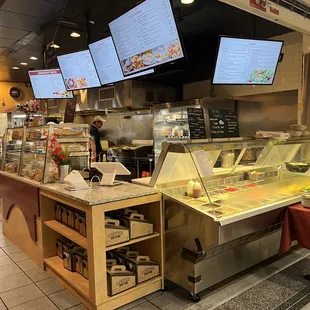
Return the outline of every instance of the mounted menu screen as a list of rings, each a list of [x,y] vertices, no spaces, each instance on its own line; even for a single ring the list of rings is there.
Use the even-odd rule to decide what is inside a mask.
[[[89,50],[73,53],[60,56],[57,57],[58,61],[67,90],[74,90],[90,88],[96,87],[100,87],[101,85],[92,59]]]
[[[47,70],[38,70],[28,71],[29,75],[34,94],[36,99],[60,99],[73,98],[73,95],[71,91],[67,91],[64,82],[62,78],[60,69],[51,69]]]
[[[272,85],[274,81],[275,76],[280,56],[283,44],[282,41],[261,40],[245,39],[237,38],[221,37],[213,80],[213,84],[232,84],[236,85],[240,84],[257,85]]]
[[[112,38],[113,37],[109,37],[93,43],[89,45],[89,48],[102,85],[105,85],[133,78],[140,76],[149,74],[154,73],[154,69],[152,69],[135,74],[128,77],[124,77],[117,55]]]
[[[123,72],[125,76],[150,68],[179,59],[183,58],[184,54],[177,27],[170,0],[146,0],[112,22],[109,25],[114,43]]]

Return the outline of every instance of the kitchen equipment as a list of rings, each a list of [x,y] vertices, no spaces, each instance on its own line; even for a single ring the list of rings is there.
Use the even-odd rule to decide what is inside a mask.
[[[135,286],[136,284],[136,277],[134,273],[126,270],[126,267],[123,265],[116,265],[111,267],[111,268],[112,269],[107,271],[107,278],[108,294],[109,296],[113,296],[120,293],[125,291]]]
[[[121,243],[129,241],[129,228],[121,226],[120,225],[120,220],[106,219],[105,222],[105,228],[106,242],[106,246],[110,246]]]
[[[124,226],[129,228],[130,235],[130,239],[133,239],[148,235],[153,234],[153,224],[146,220],[143,214],[133,213],[132,213],[128,216],[124,215],[121,219],[122,223]]]

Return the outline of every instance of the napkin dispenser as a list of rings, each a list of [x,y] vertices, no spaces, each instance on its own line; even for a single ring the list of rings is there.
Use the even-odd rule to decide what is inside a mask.
[[[66,190],[75,191],[84,189],[88,189],[89,187],[88,185],[82,176],[78,171],[74,170],[65,178],[65,186],[64,186]]]

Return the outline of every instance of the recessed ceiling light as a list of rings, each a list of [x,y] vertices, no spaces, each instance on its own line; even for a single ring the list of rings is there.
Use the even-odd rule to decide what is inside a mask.
[[[80,37],[81,35],[80,34],[76,32],[72,32],[70,35],[71,37],[76,38]]]
[[[32,56],[31,55],[30,60],[38,60],[38,58],[34,56]]]
[[[27,66],[29,64],[25,62],[21,62],[20,64],[24,66]]]
[[[12,69],[15,70],[19,70],[20,68],[16,66],[13,66]]]
[[[60,46],[56,44],[53,44],[50,46],[56,49],[60,48]]]
[[[194,2],[194,0],[181,0],[181,3],[184,4],[190,4]]]

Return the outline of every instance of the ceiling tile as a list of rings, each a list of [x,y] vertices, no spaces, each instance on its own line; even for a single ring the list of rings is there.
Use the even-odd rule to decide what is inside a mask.
[[[15,39],[1,38],[0,39],[0,47],[9,47],[15,43],[16,41]]]
[[[1,9],[5,11],[8,11],[35,17],[44,19],[56,13],[62,9],[66,0],[60,0],[55,2],[42,0],[21,1],[19,0],[7,0],[4,4]]]
[[[0,37],[5,38],[9,38],[18,40],[19,39],[25,36],[28,32],[26,31],[21,30],[7,27],[0,26]]]
[[[31,31],[44,22],[44,20],[42,19],[37,19],[33,17],[23,15],[10,12],[5,12],[7,11],[0,10],[0,26],[10,27],[27,31]]]

